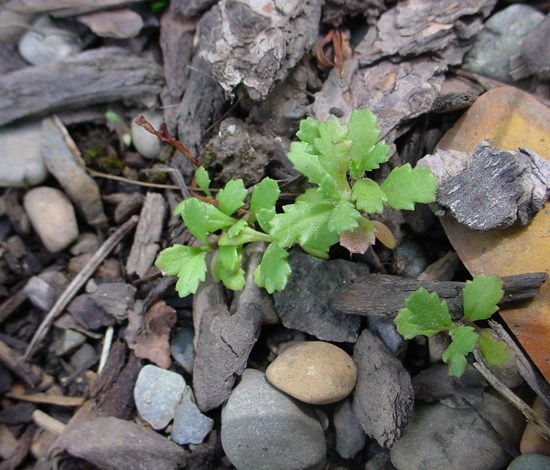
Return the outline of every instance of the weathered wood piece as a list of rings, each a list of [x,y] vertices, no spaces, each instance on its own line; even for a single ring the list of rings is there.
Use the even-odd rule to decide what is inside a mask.
[[[352,407],[355,415],[366,434],[374,438],[381,446],[389,448],[400,438],[408,423],[413,408],[414,400],[413,388],[410,375],[401,363],[386,347],[377,335],[365,328],[361,334],[354,348],[353,359],[357,367],[358,378],[352,397]]]
[[[422,287],[431,292],[437,292],[440,298],[447,302],[451,316],[455,320],[460,319],[463,314],[462,310],[463,302],[462,293],[465,283],[450,281],[421,281],[388,275],[370,274],[356,279],[354,283],[339,290],[332,299],[332,307],[336,312],[367,316],[395,317],[400,309],[404,307],[404,302],[411,293]],[[531,298],[537,295],[539,288],[547,279],[547,273],[530,273],[530,274],[502,277],[504,296],[500,304]]]
[[[145,0],[10,0],[4,7],[17,12],[28,14],[32,14],[47,13],[55,17],[59,17],[72,16],[84,13],[106,9],[120,7],[141,2]]]
[[[126,267],[128,274],[136,274],[141,278],[145,276],[153,264],[159,249],[159,242],[163,227],[163,223],[166,210],[166,204],[161,194],[148,192],[140,216],[140,220],[137,226],[133,244],[127,262]]]
[[[29,67],[4,75],[0,77],[0,126],[18,119],[32,115],[41,115],[64,109],[82,108],[94,104],[124,100],[128,100],[145,104],[161,91],[163,80],[161,66],[151,61],[135,56],[120,48],[100,48],[83,52],[54,63]]]
[[[435,201],[446,210],[446,214],[452,216],[460,223],[471,229],[484,231],[505,228],[517,223],[524,225],[528,224],[545,203],[550,195],[550,163],[535,153],[527,149],[505,152],[485,142],[476,147],[469,160],[469,164],[464,170],[440,183]],[[437,159],[437,152],[434,158],[430,160],[430,165],[445,165],[444,159]],[[438,152],[447,153],[443,149]]]

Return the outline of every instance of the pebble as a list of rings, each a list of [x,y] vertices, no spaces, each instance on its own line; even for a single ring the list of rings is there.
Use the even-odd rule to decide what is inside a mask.
[[[326,451],[326,442],[322,428],[309,406],[298,402],[269,384],[262,372],[252,369],[246,369],[239,384],[233,391],[222,411],[221,442],[226,455],[234,466],[240,470],[296,470],[314,468],[323,468]]]
[[[349,395],[355,385],[357,377],[356,367],[351,357],[342,349],[332,344],[320,341],[309,341],[292,346],[283,351],[268,367],[265,374],[271,384],[293,397],[306,403],[319,405],[333,403],[341,400]]]
[[[510,57],[520,53],[521,43],[524,38],[531,31],[543,20],[544,16],[540,11],[528,5],[514,4],[494,14],[486,23],[483,30],[479,33],[473,46],[465,57],[463,67],[467,70],[509,83],[514,83],[510,76]]]
[[[550,470],[550,457],[538,454],[527,454],[523,455],[520,455],[517,457],[508,465],[507,470]]]
[[[440,403],[426,405],[416,405],[413,415],[406,432],[402,438],[394,444],[390,451],[392,463],[399,470],[416,470],[420,468],[428,468],[463,469],[466,461],[469,470],[497,470],[506,466],[512,458],[502,447],[491,430],[473,409],[452,409]],[[504,440],[513,446],[517,445],[524,425],[523,416],[513,406],[498,398],[486,393],[482,404],[479,408],[480,412],[502,436]]]
[[[43,182],[48,175],[41,151],[42,128],[40,122],[33,122],[16,125],[7,126],[0,129],[0,187],[23,187],[34,186]]]
[[[165,370],[153,365],[146,365],[141,370],[135,385],[134,392],[135,403],[140,416],[156,430],[164,429],[173,418],[183,395],[184,389],[186,385],[183,377],[177,373]]]
[[[27,297],[35,307],[45,311],[49,310],[54,304],[56,295],[54,289],[44,280],[37,276],[32,276],[23,289],[23,291]]]
[[[192,328],[182,327],[176,334],[173,339],[171,345],[171,353],[173,357],[184,369],[187,373],[192,373],[194,362],[194,348],[193,344],[194,338],[194,331]]]
[[[158,138],[154,135],[148,132],[143,128],[135,123],[135,119],[133,119],[131,125],[131,129],[132,143],[141,156],[148,159],[156,159],[160,154],[162,146]],[[159,130],[163,121],[163,117],[162,113],[155,111],[145,111],[142,113],[157,131]]]
[[[550,51],[547,46],[550,35],[550,15],[546,15],[543,21],[540,23],[526,36],[521,45],[521,54],[529,70],[539,79],[543,81],[550,80]]]
[[[131,38],[137,36],[141,30],[144,24],[141,16],[137,13],[129,9],[117,9],[119,10],[101,11],[79,16],[78,20],[86,25],[97,35],[101,37],[114,38]]]
[[[88,343],[84,343],[73,354],[70,359],[70,363],[75,370],[83,370],[88,369],[96,362],[97,358],[97,354],[93,346]]]
[[[33,22],[32,28],[26,31],[20,38],[18,44],[18,49],[21,56],[28,62],[33,65],[48,64],[78,53],[82,50],[82,44],[76,32],[58,26],[52,21],[48,15],[42,15]]]
[[[275,308],[284,326],[290,329],[296,329],[310,334],[323,341],[340,342],[356,342],[361,324],[361,316],[337,313],[332,310],[330,304],[335,291],[348,284],[354,279],[369,272],[368,267],[362,264],[339,260],[326,261],[297,251],[292,251],[288,259],[292,271],[286,287],[283,291],[274,293]]]
[[[34,188],[27,192],[24,198],[24,207],[35,230],[48,251],[55,252],[62,250],[70,245],[78,236],[78,227],[74,209],[66,195],[57,189],[43,186]]]
[[[351,459],[366,445],[366,435],[354,414],[349,400],[344,400],[335,407],[333,418],[334,427],[336,432],[336,450],[340,456],[346,459]]]
[[[75,256],[80,255],[84,253],[92,253],[98,250],[100,244],[97,235],[88,232],[80,234],[76,242],[72,245],[70,249],[70,253]]]
[[[55,340],[55,352],[57,356],[62,356],[72,352],[85,343],[86,339],[86,336],[79,332],[71,329],[64,329],[61,333]]]
[[[398,245],[394,251],[394,262],[396,266],[396,272],[403,277],[416,279],[427,267],[429,263],[428,257],[425,249],[423,245],[413,239],[405,239]]]
[[[171,436],[173,441],[180,445],[189,444],[201,444],[213,428],[214,421],[210,418],[201,413],[196,405],[191,388],[186,385],[181,401],[176,410],[171,431]]]

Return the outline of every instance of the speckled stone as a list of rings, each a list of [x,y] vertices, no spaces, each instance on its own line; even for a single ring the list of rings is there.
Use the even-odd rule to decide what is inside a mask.
[[[295,398],[306,403],[319,405],[333,403],[341,400],[350,394],[356,382],[357,376],[356,366],[350,356],[340,348],[332,344],[320,341],[311,341],[298,344],[287,349],[272,362],[266,371],[266,377],[274,386]]]

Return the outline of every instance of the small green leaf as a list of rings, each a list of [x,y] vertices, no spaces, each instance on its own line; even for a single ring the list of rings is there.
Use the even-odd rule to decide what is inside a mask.
[[[409,163],[393,170],[382,184],[381,188],[388,198],[388,203],[392,208],[397,209],[414,210],[414,203],[429,203],[435,201],[435,195],[437,188],[437,182],[429,168],[425,167],[412,169]]]
[[[319,124],[319,129],[320,137],[314,140],[314,144],[319,152],[319,161],[326,172],[332,179],[335,183],[337,190],[346,191],[349,187],[347,180],[347,173],[350,162],[350,157],[349,153],[351,148],[352,142],[345,139],[349,131],[348,126],[342,123],[339,119],[334,118],[331,118]]]
[[[435,292],[431,294],[422,287],[409,296],[405,302],[405,308],[401,309],[395,319],[397,330],[404,338],[410,339],[418,335],[432,336],[442,331],[452,328],[453,324],[445,301],[441,301]]]
[[[211,197],[212,196],[210,188],[211,181],[207,171],[201,166],[196,169],[195,174],[195,179],[199,187],[207,196]]]
[[[330,247],[338,242],[338,234],[327,229],[328,221],[333,211],[334,207],[331,203],[323,202],[316,203],[300,201],[283,207],[284,214],[277,214],[271,221],[271,233],[275,242],[282,248],[290,247],[295,243],[308,247],[313,250],[326,253]]]
[[[120,115],[112,111],[109,111],[105,112],[105,117],[107,121],[115,123],[124,123],[124,121],[120,116]]]
[[[327,226],[330,231],[335,232],[339,235],[345,231],[351,231],[355,229],[359,226],[359,220],[362,219],[361,213],[357,211],[351,202],[347,201],[342,201],[335,206],[329,218]]]
[[[217,249],[214,255],[210,266],[213,279],[217,282],[222,282],[229,290],[239,291],[243,289],[245,284],[245,271],[241,268],[242,250],[242,246],[224,246]]]
[[[319,123],[315,119],[311,117],[307,117],[306,119],[301,120],[299,126],[299,130],[296,135],[301,141],[311,145],[313,145],[315,139],[319,137]]]
[[[503,296],[502,283],[499,277],[495,275],[478,275],[471,281],[467,281],[463,291],[464,318],[471,322],[490,318],[492,314],[499,310],[498,304],[501,300]]]
[[[247,191],[241,178],[236,180],[231,180],[226,184],[224,188],[219,191],[216,198],[219,203],[219,210],[228,215],[232,215],[235,211],[244,205],[244,201],[247,195]]]
[[[463,374],[467,365],[466,356],[474,350],[478,337],[472,326],[455,326],[449,330],[452,341],[443,353],[442,357],[443,361],[449,365],[449,376],[459,377]]]
[[[199,284],[205,280],[206,270],[206,266],[205,257],[208,252],[199,247],[191,247],[179,244],[175,245],[160,252],[155,264],[162,272],[165,275],[178,275],[178,280],[176,284],[176,289],[180,297],[185,297],[196,292]]]
[[[244,228],[248,226],[247,220],[243,219],[239,219],[233,226],[227,230],[227,235],[232,238],[236,237],[242,232]]]
[[[178,204],[174,210],[174,215],[180,214],[190,232],[198,239],[207,244],[207,235],[221,229],[227,229],[234,224],[236,220],[220,211],[213,205],[199,200],[195,198],[188,198]]]
[[[276,291],[282,291],[285,287],[289,276],[291,272],[290,266],[287,260],[288,256],[287,251],[272,243],[268,247],[264,253],[260,264],[255,271],[254,275],[256,284],[264,288],[271,294]]]
[[[269,230],[269,222],[275,214],[275,205],[278,199],[280,192],[277,182],[270,178],[265,178],[257,185],[256,185],[252,193],[250,203],[250,216],[249,221],[252,225],[256,219],[262,228],[267,231]],[[258,217],[259,211],[263,211],[263,215]]]
[[[511,351],[505,343],[496,339],[487,331],[481,331],[479,338],[479,346],[482,354],[487,363],[493,366],[501,367],[510,360],[512,353]]]
[[[378,184],[374,181],[368,178],[363,178],[356,181],[352,189],[352,193],[351,200],[356,202],[356,207],[360,210],[371,213],[382,213],[383,209],[383,204],[389,200]]]
[[[350,166],[350,173],[353,178],[360,178],[365,171],[371,171],[378,168],[380,164],[388,161],[389,146],[382,141],[377,143],[380,133],[376,126],[377,119],[374,114],[366,109],[357,110],[352,113],[349,123],[349,132],[347,138],[353,142],[350,152],[351,161]]]
[[[312,184],[319,184],[326,174],[325,170],[322,166],[319,160],[319,156],[308,152],[309,145],[305,142],[292,142],[290,148],[288,155],[289,160],[291,161],[296,170],[303,174]]]

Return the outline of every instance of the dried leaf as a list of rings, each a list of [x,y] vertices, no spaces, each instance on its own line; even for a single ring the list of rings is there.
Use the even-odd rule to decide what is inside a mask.
[[[379,221],[371,221],[375,228],[375,237],[385,246],[390,249],[395,249],[397,245],[397,241],[395,237],[391,231],[386,225]]]

